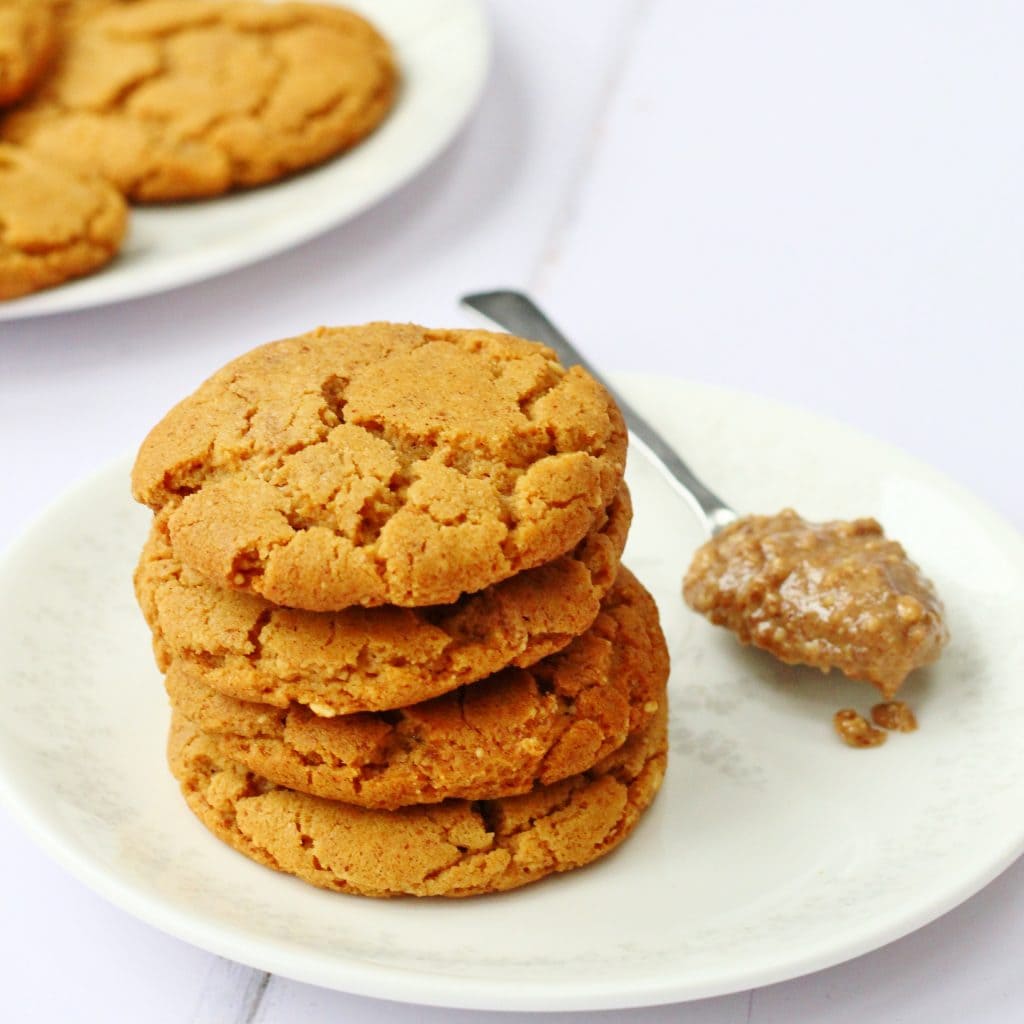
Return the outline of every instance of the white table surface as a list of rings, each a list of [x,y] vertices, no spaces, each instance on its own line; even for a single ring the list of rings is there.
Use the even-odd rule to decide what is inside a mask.
[[[479,323],[455,304],[462,292],[502,286],[528,287],[599,366],[678,375],[753,392],[832,416],[910,451],[973,490],[1020,529],[1024,524],[1022,373],[1024,237],[1023,6],[1010,0],[860,0],[856,5],[803,0],[698,3],[676,0],[491,0],[496,60],[481,108],[469,127],[432,168],[380,206],[310,244],[247,269],[162,296],[76,314],[0,325],[0,545],[6,545],[73,481],[135,445],[161,413],[224,361],[260,342],[324,324],[393,318],[446,326]],[[357,998],[259,974],[167,937],[111,907],[48,861],[0,810],[0,1016],[7,1020],[187,1023],[526,1021],[527,1015],[460,1013]],[[803,979],[689,1005],[585,1015],[605,1021],[789,1024],[812,1022],[1017,1022],[1024,1012],[1024,863],[1019,863],[966,904],[921,931],[870,955]],[[751,472],[757,472],[757,438],[751,438]]]

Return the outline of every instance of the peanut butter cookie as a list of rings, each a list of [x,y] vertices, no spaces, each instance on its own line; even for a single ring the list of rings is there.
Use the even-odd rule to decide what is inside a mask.
[[[70,20],[54,70],[30,101],[7,118],[1,130],[6,138],[80,168],[101,173],[134,201],[158,201],[214,196],[233,189],[264,184],[323,161],[363,139],[385,116],[395,97],[397,74],[389,46],[370,24],[350,11],[325,4],[149,0],[85,11]]]
[[[147,2],[145,0],[50,0],[51,5],[60,20],[75,18],[92,13],[102,8],[133,3]]]
[[[58,18],[58,23],[65,24],[70,20],[94,13],[98,9],[133,3],[146,2],[146,0],[49,0],[51,6]]]
[[[176,557],[214,584],[260,595],[276,604],[329,612],[356,605],[442,605],[559,557],[572,549],[599,523],[622,483],[627,435],[621,416],[604,389],[578,366],[565,371],[547,347],[504,334],[379,323],[347,328],[328,328],[263,346],[231,362],[163,418],[140,448],[132,476],[134,497],[158,511],[169,508],[168,533]]]
[[[174,659],[202,674],[206,685],[242,700],[285,707],[294,700],[322,716],[392,708],[422,701],[511,666],[526,667],[562,648],[592,625],[604,596],[614,582],[631,517],[628,493],[624,485],[604,522],[569,555],[520,574],[452,604],[420,609],[385,607],[319,613],[279,607],[260,597],[211,586],[175,558],[166,532],[166,515],[157,515],[135,575],[137,596],[153,634],[157,664],[165,671]]]
[[[11,104],[24,96],[35,84],[49,65],[56,46],[56,34],[53,14],[48,4],[40,0],[0,0],[0,105]]]
[[[282,786],[367,807],[394,808],[457,797],[471,800],[513,795],[587,770],[645,725],[663,701],[668,674],[668,657],[654,602],[633,575],[623,568],[594,625],[565,649],[525,670],[511,669],[428,702],[386,713],[366,713],[321,719],[299,704],[283,709],[229,698],[206,686],[194,668],[172,663],[165,682],[174,708],[213,738],[224,755]]]
[[[92,272],[115,257],[126,229],[127,211],[121,195],[102,179],[66,169],[16,147],[0,143],[0,299],[14,298]]]
[[[375,897],[402,895],[461,897],[516,888],[552,873],[578,868],[609,852],[630,833],[661,785],[667,757],[665,705],[647,726],[591,770],[517,796],[477,802],[451,801],[390,811],[366,809],[281,788],[223,756],[216,743],[179,715],[174,716],[168,748],[169,762],[192,811],[211,832],[249,858],[323,888]]]

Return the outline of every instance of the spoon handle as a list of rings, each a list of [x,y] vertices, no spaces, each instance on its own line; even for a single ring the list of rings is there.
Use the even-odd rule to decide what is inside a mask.
[[[674,487],[697,509],[712,535],[737,518],[737,513],[705,485],[692,471],[660,433],[603,377],[568,340],[526,294],[508,289],[464,296],[462,302],[505,329],[519,336],[540,341],[554,349],[562,363],[567,366],[578,364],[604,386],[617,404],[636,442]]]

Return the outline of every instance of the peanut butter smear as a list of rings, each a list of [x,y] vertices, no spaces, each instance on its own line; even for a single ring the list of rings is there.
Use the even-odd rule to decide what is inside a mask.
[[[907,556],[900,543],[887,539],[880,525],[873,518],[815,524],[806,521],[790,508],[772,516],[747,516],[730,525],[696,552],[683,583],[685,602],[717,624],[734,630],[741,642],[766,650],[787,664],[806,664],[826,672],[835,667],[851,678],[872,683],[889,699],[913,669],[934,662],[949,639],[942,606],[934,587]]]

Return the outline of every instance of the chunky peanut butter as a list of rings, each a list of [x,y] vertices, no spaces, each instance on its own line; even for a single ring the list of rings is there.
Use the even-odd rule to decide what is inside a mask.
[[[935,661],[949,638],[937,592],[897,542],[886,539],[880,525],[873,518],[810,524],[789,508],[774,516],[747,516],[730,525],[697,551],[683,583],[686,603],[716,624],[731,628],[742,642],[768,651],[786,663],[810,665],[825,671],[835,667],[851,678],[872,683],[889,699],[912,670]]]
[[[918,727],[916,717],[910,707],[902,701],[891,701],[874,705],[871,710],[871,717],[874,724],[879,727],[890,731],[909,732],[915,731]]]
[[[847,745],[858,748],[868,748],[878,746],[885,742],[887,737],[885,732],[873,726],[861,715],[853,709],[843,709],[836,712],[833,718],[834,729]]]

